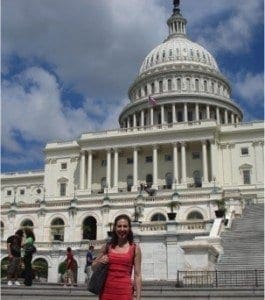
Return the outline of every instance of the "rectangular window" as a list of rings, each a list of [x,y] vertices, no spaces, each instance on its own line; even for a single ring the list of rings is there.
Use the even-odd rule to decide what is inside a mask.
[[[101,161],[101,166],[104,167],[108,164],[107,163],[106,159],[105,159]]]
[[[182,122],[183,120],[183,115],[182,111],[178,111],[177,114],[177,120],[178,122]]]
[[[163,92],[163,82],[161,81],[159,81],[159,91],[160,93]]]
[[[242,148],[241,149],[241,155],[248,155],[249,153],[248,148],[246,147]]]
[[[61,163],[61,169],[63,170],[67,169],[67,163]]]
[[[133,158],[127,158],[127,164],[133,164]]]
[[[7,196],[11,196],[12,195],[12,191],[11,190],[7,190]]]
[[[24,195],[25,194],[25,190],[23,189],[20,190],[20,195]]]
[[[168,111],[167,116],[167,123],[169,123],[169,124],[173,122],[172,116],[172,112],[170,111]]]
[[[152,156],[146,156],[145,158],[145,162],[148,163],[154,162],[153,161],[153,160]]]
[[[250,174],[250,170],[243,170],[243,180],[244,184],[250,184],[251,182]]]
[[[192,159],[200,159],[200,152],[192,152]]]
[[[192,111],[188,111],[188,121],[192,121],[193,119],[193,112]]]
[[[165,161],[172,161],[172,156],[169,154],[165,154]]]
[[[66,183],[61,183],[60,186],[60,196],[65,196],[66,194]]]

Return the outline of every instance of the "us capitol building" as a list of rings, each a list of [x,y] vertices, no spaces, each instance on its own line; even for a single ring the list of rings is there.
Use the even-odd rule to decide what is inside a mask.
[[[243,114],[240,108],[230,96],[231,90],[230,83],[221,72],[215,59],[204,47],[189,40],[186,34],[187,21],[180,12],[179,4],[175,1],[173,12],[167,22],[169,33],[167,38],[144,58],[138,74],[128,90],[129,102],[119,115],[120,129],[85,133],[71,141],[48,143],[45,148],[45,170],[1,174],[1,241],[1,261],[7,257],[6,240],[19,227],[32,226],[36,236],[37,253],[32,260],[44,260],[48,268],[47,282],[59,282],[58,266],[65,258],[65,251],[68,246],[73,248],[78,269],[76,278],[80,283],[85,281],[84,267],[86,251],[91,243],[98,250],[108,237],[115,217],[123,213],[131,217],[136,242],[140,244],[143,253],[142,270],[144,280],[171,280],[176,278],[177,270],[214,270],[219,256],[222,252],[220,233],[230,227],[234,218],[239,218],[246,203],[264,203],[263,175],[264,122],[243,123]],[[215,212],[221,202],[226,208],[225,223],[223,218],[216,217]],[[171,220],[170,212],[176,213],[176,217]]]

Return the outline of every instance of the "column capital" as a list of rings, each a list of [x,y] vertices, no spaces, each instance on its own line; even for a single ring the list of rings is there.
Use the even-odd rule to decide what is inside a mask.
[[[214,139],[210,139],[212,140],[209,140],[210,144],[212,145],[216,144],[216,141]]]
[[[82,150],[84,149],[80,150],[80,154],[83,155],[85,154],[86,150]]]
[[[173,141],[172,146],[174,146],[178,147],[179,143],[180,142],[174,142]]]

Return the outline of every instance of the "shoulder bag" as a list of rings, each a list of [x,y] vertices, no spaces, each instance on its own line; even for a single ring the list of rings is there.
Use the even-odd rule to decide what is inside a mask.
[[[88,286],[88,291],[89,291],[97,295],[99,295],[101,292],[104,286],[106,279],[108,271],[108,264],[105,264],[99,263],[95,270],[93,272],[90,280]],[[109,243],[107,243],[105,249],[104,254],[107,254],[108,252]]]

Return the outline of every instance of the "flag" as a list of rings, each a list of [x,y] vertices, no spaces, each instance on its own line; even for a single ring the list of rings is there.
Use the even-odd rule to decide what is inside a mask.
[[[155,106],[157,105],[157,102],[155,98],[151,96],[149,96],[148,101],[150,105]]]

